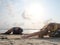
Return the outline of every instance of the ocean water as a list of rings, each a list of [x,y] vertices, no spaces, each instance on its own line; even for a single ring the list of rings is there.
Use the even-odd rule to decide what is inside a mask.
[[[24,29],[23,32],[24,33],[31,33],[39,31],[38,29],[34,30],[32,29],[31,31],[30,29],[28,30]],[[3,33],[7,31],[8,30],[0,30],[0,33]]]

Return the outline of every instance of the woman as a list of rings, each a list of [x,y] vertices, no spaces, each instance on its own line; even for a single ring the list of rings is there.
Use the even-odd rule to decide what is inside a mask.
[[[59,23],[49,23],[48,25],[44,26],[40,31],[24,36],[22,38],[28,38],[29,37],[35,36],[38,35],[39,38],[43,38],[45,35],[48,35],[49,37],[59,37],[60,36],[60,34],[57,34],[57,35],[55,33],[58,32],[58,30],[60,30],[60,24]],[[57,36],[58,35],[58,36]]]

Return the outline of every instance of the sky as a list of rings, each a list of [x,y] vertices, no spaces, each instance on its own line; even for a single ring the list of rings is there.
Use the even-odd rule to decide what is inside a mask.
[[[60,23],[60,0],[0,0],[0,28],[1,30],[8,29],[12,27],[18,26],[24,29],[40,29],[41,28],[46,24],[51,22],[55,22]]]

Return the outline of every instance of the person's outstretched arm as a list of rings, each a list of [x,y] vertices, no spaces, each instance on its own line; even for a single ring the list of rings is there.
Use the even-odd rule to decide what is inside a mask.
[[[38,35],[40,34],[40,31],[39,31],[37,32],[36,32],[26,35],[25,35],[21,38],[27,38]]]
[[[43,36],[48,34],[48,30],[40,30],[40,31],[32,33],[33,34],[26,35],[21,38],[28,38],[34,36],[39,36],[39,38],[42,38]]]
[[[3,34],[10,34],[13,30],[14,29],[10,29]]]

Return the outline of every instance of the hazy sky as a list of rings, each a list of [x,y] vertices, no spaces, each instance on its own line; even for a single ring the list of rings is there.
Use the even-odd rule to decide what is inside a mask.
[[[36,29],[40,29],[40,27],[41,27],[47,22],[56,22],[60,23],[60,0],[0,0],[0,29],[5,29],[15,26],[19,26],[25,29],[28,29],[26,28],[30,29],[31,28]]]

